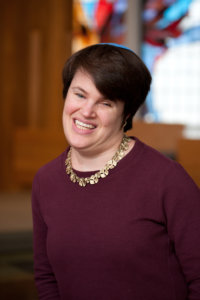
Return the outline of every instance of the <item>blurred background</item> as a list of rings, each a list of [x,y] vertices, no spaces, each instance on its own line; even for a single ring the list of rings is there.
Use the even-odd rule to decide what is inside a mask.
[[[38,168],[61,153],[68,146],[63,134],[61,117],[63,104],[62,93],[62,68],[67,58],[76,51],[88,45],[101,42],[112,42],[126,45],[136,52],[144,61],[151,72],[153,78],[152,87],[145,104],[136,115],[130,135],[134,135],[173,159],[181,163],[195,181],[200,187],[200,0],[71,0],[6,0],[0,0],[0,34],[1,38],[0,49],[1,66],[0,71],[0,134],[1,138],[0,157],[0,299],[37,299],[33,278],[31,205],[31,183]]]

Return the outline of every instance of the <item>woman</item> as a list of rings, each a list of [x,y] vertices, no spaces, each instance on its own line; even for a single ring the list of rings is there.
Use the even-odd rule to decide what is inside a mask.
[[[63,70],[64,96],[63,124],[65,136],[71,146],[57,158],[40,169],[35,177],[33,185],[34,257],[35,278],[40,299],[89,300],[200,300],[200,200],[198,188],[180,165],[164,156],[135,138],[125,137],[124,132],[132,127],[132,118],[145,99],[150,87],[151,75],[139,57],[129,49],[115,44],[98,44],[86,48],[74,54],[66,63]]]

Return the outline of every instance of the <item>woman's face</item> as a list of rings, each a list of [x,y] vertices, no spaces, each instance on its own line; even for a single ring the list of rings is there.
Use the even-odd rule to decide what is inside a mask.
[[[68,91],[65,101],[63,113],[63,126],[65,135],[70,145],[77,150],[81,151],[85,150],[89,153],[100,153],[119,145],[123,135],[122,123],[124,107],[124,103],[120,101],[114,102],[108,99],[105,99],[97,89],[91,77],[88,73],[78,70],[75,74]]]

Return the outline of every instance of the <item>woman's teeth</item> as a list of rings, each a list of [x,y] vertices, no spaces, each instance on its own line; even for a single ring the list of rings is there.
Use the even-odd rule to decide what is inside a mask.
[[[86,124],[78,120],[75,120],[75,125],[76,123],[77,128],[82,129],[94,129],[95,127],[95,126],[90,124]]]

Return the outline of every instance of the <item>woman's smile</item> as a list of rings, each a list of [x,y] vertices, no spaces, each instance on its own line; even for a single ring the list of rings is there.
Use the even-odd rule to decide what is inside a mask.
[[[96,127],[96,126],[90,123],[78,120],[79,119],[74,119],[74,123],[77,129],[79,129],[85,132],[86,134],[86,132],[89,133],[93,132],[93,131]]]

